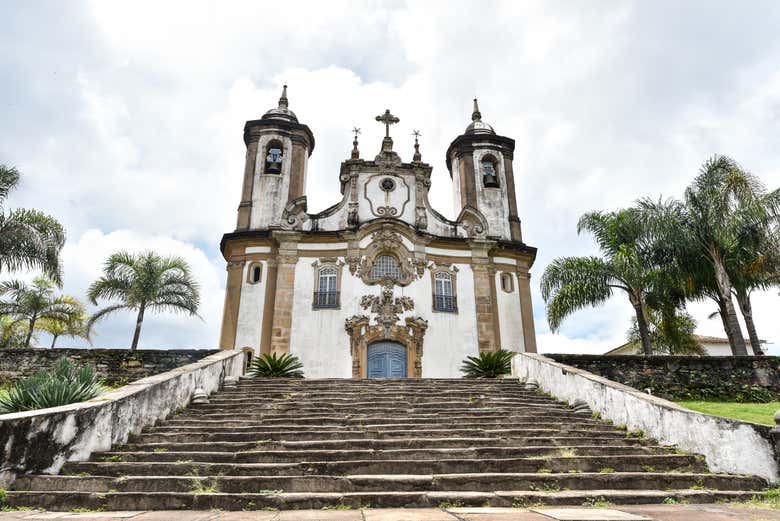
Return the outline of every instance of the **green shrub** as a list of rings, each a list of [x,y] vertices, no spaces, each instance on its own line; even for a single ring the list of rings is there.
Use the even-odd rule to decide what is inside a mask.
[[[7,413],[49,408],[84,401],[92,398],[104,391],[104,387],[100,383],[97,375],[91,366],[76,367],[68,360],[64,358],[58,361],[50,371],[42,370],[33,375],[18,382],[9,388],[0,392],[0,413]]]
[[[460,370],[466,378],[494,378],[511,373],[511,361],[516,353],[504,350],[500,350],[495,352],[483,352],[477,357],[469,356],[463,363]]]
[[[283,354],[277,357],[275,353],[271,354],[263,354],[253,359],[249,368],[248,374],[252,377],[259,378],[303,378],[304,374],[302,370],[303,366],[298,357],[288,354]]]

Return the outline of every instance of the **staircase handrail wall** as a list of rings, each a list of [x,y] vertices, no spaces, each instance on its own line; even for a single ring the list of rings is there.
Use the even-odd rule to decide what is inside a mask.
[[[239,378],[243,373],[244,352],[225,350],[167,372],[140,379],[87,401],[52,408],[0,415],[0,487],[5,488],[21,473],[35,473],[56,474],[67,461],[86,461],[93,452],[109,450],[113,445],[126,443],[131,435],[136,434],[188,405],[196,389],[203,389],[208,395],[219,389],[227,376]]]
[[[531,353],[519,353],[512,361],[512,375],[523,381],[536,383],[540,389],[560,400],[572,403],[583,401],[603,419],[610,420],[616,425],[625,425],[629,431],[640,431],[664,445],[672,445],[682,450],[703,455],[711,471],[757,475],[774,483],[778,483],[778,456],[770,432],[772,427],[692,411],[671,402],[577,368],[556,362],[542,355]]]

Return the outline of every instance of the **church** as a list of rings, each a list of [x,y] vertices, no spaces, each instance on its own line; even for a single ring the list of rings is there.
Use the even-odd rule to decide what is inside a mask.
[[[471,121],[446,150],[446,164],[451,177],[456,220],[445,219],[429,202],[432,166],[422,161],[417,138],[411,162],[404,162],[394,149],[390,126],[400,121],[388,110],[374,118],[386,128],[379,152],[371,159],[361,158],[356,131],[351,155],[341,163],[338,179],[342,200],[318,213],[307,213],[306,183],[308,160],[315,148],[314,133],[290,110],[286,85],[277,107],[244,125],[246,160],[236,230],[222,237],[220,247],[227,264],[227,283],[220,339],[221,349],[246,349],[255,353],[289,353],[300,358],[307,378],[457,378],[462,361],[468,356],[501,349],[519,352],[536,352],[529,272],[537,251],[523,242],[516,201],[513,165],[514,140],[497,134],[483,119],[475,98]]]

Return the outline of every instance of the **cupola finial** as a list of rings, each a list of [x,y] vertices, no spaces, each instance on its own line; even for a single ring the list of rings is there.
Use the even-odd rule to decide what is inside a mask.
[[[481,121],[481,113],[479,109],[478,102],[477,98],[474,98],[473,102],[473,106],[472,121]]]
[[[288,99],[287,96],[287,84],[284,84],[282,94],[279,100],[279,108],[282,108],[287,109],[289,105]]]

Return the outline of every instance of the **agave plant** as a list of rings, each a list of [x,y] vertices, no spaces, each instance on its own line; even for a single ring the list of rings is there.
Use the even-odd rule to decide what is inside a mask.
[[[304,374],[302,370],[303,366],[298,357],[288,354],[282,354],[278,356],[274,353],[270,354],[262,354],[254,359],[251,363],[249,369],[249,375],[256,378],[303,378]]]
[[[83,401],[93,398],[105,390],[93,368],[88,365],[77,367],[64,358],[57,362],[51,370],[42,370],[31,376],[16,383],[6,390],[0,391],[0,413],[7,413],[49,408]]]
[[[478,357],[468,356],[461,367],[461,370],[466,378],[497,378],[511,373],[511,361],[516,353],[505,350],[501,350],[493,352],[481,352]]]

